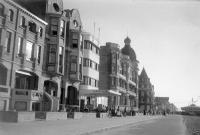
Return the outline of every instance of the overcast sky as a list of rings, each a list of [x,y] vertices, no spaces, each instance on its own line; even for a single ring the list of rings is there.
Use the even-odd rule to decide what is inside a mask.
[[[155,87],[155,96],[166,96],[170,97],[170,102],[172,102],[179,107],[191,104],[192,98],[199,101],[195,104],[200,105],[200,1],[196,0],[122,0],[64,0],[64,9],[70,9],[75,8],[79,10],[83,24],[84,30],[93,33],[94,29],[94,21],[95,23],[95,34],[98,38],[98,29],[100,26],[100,35],[101,45],[103,45],[107,42],[114,42],[119,44],[121,48],[124,46],[124,39],[127,35],[132,39],[131,46],[136,51],[137,58],[140,62],[139,66],[141,70],[144,66],[147,73]]]

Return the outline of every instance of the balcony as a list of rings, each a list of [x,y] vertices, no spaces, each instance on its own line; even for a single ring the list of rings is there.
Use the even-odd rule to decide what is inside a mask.
[[[42,92],[35,90],[21,89],[12,89],[12,98],[15,99],[27,100],[31,100],[34,101],[32,100],[37,101],[42,100],[43,92]]]

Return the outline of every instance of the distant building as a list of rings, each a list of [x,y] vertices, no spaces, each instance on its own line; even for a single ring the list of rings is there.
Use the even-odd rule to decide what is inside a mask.
[[[154,109],[154,86],[151,84],[150,79],[147,74],[144,68],[143,68],[141,73],[139,77],[139,109],[142,113],[145,110],[147,112],[151,111],[151,113]]]
[[[162,113],[163,111],[167,111],[169,108],[169,103],[170,105],[169,101],[169,97],[155,97],[155,105],[157,113]]]
[[[138,108],[138,62],[134,51],[131,47],[130,44],[131,40],[127,37],[124,41],[125,42],[125,46],[120,51],[119,45],[114,43],[110,43],[110,42],[106,43],[106,46],[101,46],[100,49],[100,69],[99,67],[100,73],[100,81],[99,86],[100,90],[106,90],[110,92],[116,94],[108,96],[108,106],[111,107],[118,107],[118,105],[121,110],[127,109],[128,110],[135,110],[135,112]]]
[[[43,73],[43,62],[45,46],[45,34],[47,22],[44,21],[14,2],[10,0],[1,0],[0,5],[0,110],[6,110],[29,111],[37,111],[42,110],[43,105],[43,93],[44,81],[48,79]]]

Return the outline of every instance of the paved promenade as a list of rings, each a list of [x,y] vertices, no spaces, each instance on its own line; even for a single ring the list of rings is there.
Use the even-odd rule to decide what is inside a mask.
[[[91,134],[92,135],[193,135],[188,133],[185,126],[183,122],[183,119],[181,115],[169,115],[162,119],[153,120],[149,121],[136,125],[132,124],[134,125],[123,126],[118,128],[112,129],[105,131],[100,132]]]
[[[93,133],[106,130],[109,129],[118,127],[131,124],[140,124],[141,122],[145,122],[150,121],[156,119],[161,119],[165,117],[161,116],[145,116],[139,115],[137,116],[119,117],[107,118],[103,118],[79,119],[75,120],[71,119],[66,120],[50,121],[36,121],[32,122],[14,123],[6,123],[0,122],[0,135],[86,135],[90,133]]]

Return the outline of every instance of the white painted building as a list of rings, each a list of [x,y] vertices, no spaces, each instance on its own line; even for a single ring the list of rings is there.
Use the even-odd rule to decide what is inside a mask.
[[[82,108],[84,103],[85,106],[90,106],[91,108],[95,108],[100,104],[104,106],[107,106],[107,97],[106,97],[100,93],[99,88],[99,64],[100,60],[99,51],[99,42],[92,34],[85,32],[82,33],[83,39],[83,80],[80,86],[80,104]]]

